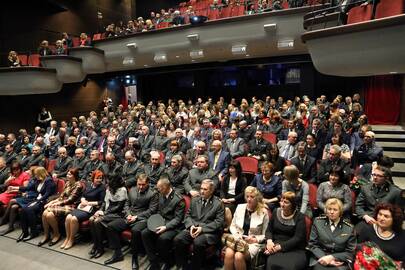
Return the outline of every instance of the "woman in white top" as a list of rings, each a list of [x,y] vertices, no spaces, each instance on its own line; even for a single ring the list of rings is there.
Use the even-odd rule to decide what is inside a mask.
[[[257,188],[249,186],[245,189],[245,196],[246,204],[239,204],[236,209],[230,228],[230,232],[234,237],[236,239],[243,239],[248,245],[248,249],[245,253],[239,252],[227,247],[225,251],[224,266],[224,270],[237,269],[246,269],[246,261],[252,259],[259,251],[261,246],[260,244],[265,242],[265,234],[269,221],[267,210],[262,200],[262,196]]]

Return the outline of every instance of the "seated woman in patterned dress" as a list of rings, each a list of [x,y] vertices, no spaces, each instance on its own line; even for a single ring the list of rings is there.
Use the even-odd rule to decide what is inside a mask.
[[[50,240],[50,227],[53,232],[52,239],[49,244],[50,247],[56,244],[60,241],[61,237],[59,230],[58,222],[58,218],[65,218],[78,204],[83,190],[83,186],[79,180],[79,173],[78,169],[74,168],[69,170],[67,174],[67,178],[63,192],[55,199],[47,203],[44,207],[44,211],[42,215],[42,220],[44,232],[44,237],[38,244],[38,246],[41,246]]]

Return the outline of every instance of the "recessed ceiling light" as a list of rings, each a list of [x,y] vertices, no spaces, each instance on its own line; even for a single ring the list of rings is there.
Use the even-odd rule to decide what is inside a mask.
[[[149,66],[145,64],[144,67],[148,67]]]
[[[392,71],[388,73],[392,74],[398,74],[398,72],[394,71]]]
[[[194,58],[193,60],[192,58],[191,62],[195,62]]]
[[[176,58],[180,58],[180,56],[178,55],[176,55]]]
[[[244,56],[248,57],[251,55],[247,54]]]

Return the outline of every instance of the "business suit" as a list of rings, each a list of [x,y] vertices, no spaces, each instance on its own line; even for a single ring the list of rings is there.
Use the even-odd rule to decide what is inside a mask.
[[[187,152],[185,159],[185,166],[189,169],[193,168],[195,159],[200,155],[208,155],[208,152],[206,151],[199,153],[197,149],[189,149]]]
[[[339,158],[335,161],[329,160],[331,159],[322,160],[319,167],[317,177],[317,182],[318,184],[329,180],[329,173],[333,166],[336,166],[341,167],[344,173],[345,179],[341,179],[340,182],[347,184],[349,183],[350,179],[351,172],[350,165],[349,163]]]
[[[191,204],[186,214],[184,221],[185,229],[176,236],[174,240],[175,247],[176,263],[177,266],[183,266],[187,263],[188,248],[190,244],[193,244],[193,254],[191,258],[191,269],[201,269],[202,263],[205,257],[205,249],[210,245],[216,245],[219,241],[221,236],[224,223],[224,208],[223,204],[219,198],[213,195],[204,206],[202,197],[196,197],[191,200]],[[196,238],[192,238],[190,234],[190,227],[194,225],[202,228],[201,233]]]
[[[310,266],[314,266],[314,270],[321,269],[330,269],[317,263],[318,259],[326,255],[332,255],[335,259],[344,263],[344,265],[335,269],[350,269],[349,265],[353,262],[354,252],[356,244],[356,239],[354,235],[354,230],[353,225],[342,219],[341,218],[333,232],[331,229],[330,222],[328,218],[324,216],[315,219],[311,230],[310,237],[307,248],[311,254],[310,261]]]
[[[79,175],[80,179],[84,179],[83,172],[83,171],[85,167],[88,162],[87,158],[85,157],[80,158],[74,157],[73,160],[72,164],[72,168],[77,168],[78,170]]]
[[[172,190],[166,199],[165,195],[159,194],[159,204],[157,213],[161,215],[165,221],[166,231],[158,235],[147,228],[143,229],[141,234],[147,256],[152,265],[156,265],[160,261],[167,263],[171,258],[171,254],[172,240],[183,226],[182,222],[184,217],[185,204],[183,198],[173,190]]]
[[[32,154],[29,158],[28,163],[27,161],[26,167],[22,168],[25,170],[29,169],[33,166],[39,166],[44,167],[45,163],[45,156],[41,154],[36,155]]]
[[[291,144],[286,140],[282,141],[277,142],[277,146],[279,149],[280,156],[284,157],[286,160],[290,160],[296,156],[297,154],[296,144],[294,145]],[[288,150],[288,154],[287,152]]]
[[[278,137],[278,140],[287,140],[288,138],[288,134],[291,132],[296,132],[298,137],[297,139],[298,141],[302,141],[304,136],[303,132],[299,129],[290,129],[286,128],[281,130],[277,137]]]
[[[144,167],[143,163],[138,160],[134,160],[136,161],[130,162],[126,161],[122,168],[122,172],[121,176],[125,182],[126,187],[130,188],[136,185],[137,177],[140,174],[144,172]]]
[[[209,152],[208,156],[209,158],[209,164],[210,168],[214,171],[215,175],[220,175],[225,176],[228,172],[229,162],[230,164],[231,158],[229,152],[222,150],[221,150],[218,158],[216,164],[215,161],[215,152],[213,151]]]
[[[186,194],[189,194],[191,190],[194,190],[199,192],[200,188],[201,182],[206,179],[210,179],[214,181],[215,186],[217,187],[218,183],[218,179],[215,175],[215,173],[212,169],[208,168],[205,170],[200,171],[198,168],[194,168],[189,171],[188,177],[187,177],[184,185]]]
[[[0,169],[0,185],[4,183],[9,177],[10,173],[10,168],[6,166],[4,168]]]
[[[73,160],[71,157],[67,156],[67,157],[62,159],[61,157],[57,158],[57,160],[54,169],[53,174],[56,174],[56,177],[59,178],[66,177],[68,171],[73,165]]]
[[[153,136],[151,135],[146,135],[148,136],[143,135],[138,138],[138,141],[141,147],[141,151],[140,155],[142,158],[145,154],[149,154],[152,149],[153,140],[154,140]]]
[[[20,221],[23,233],[28,236],[28,231],[30,228],[30,233],[33,237],[39,234],[37,230],[37,215],[43,211],[43,207],[47,201],[50,196],[56,193],[56,185],[51,177],[47,177],[44,181],[44,183],[39,192],[41,199],[35,199],[35,201],[31,203],[26,206],[21,208],[20,217]]]
[[[165,170],[164,166],[161,165],[157,166],[153,166],[150,164],[146,164],[144,167],[144,171],[147,176],[149,179],[149,183],[151,187],[155,187],[160,177],[164,171]]]
[[[120,163],[114,160],[109,163],[105,163],[102,168],[102,170],[107,180],[108,181],[118,175],[119,176],[121,175],[122,171],[122,167]]]
[[[128,198],[125,203],[124,209],[125,217],[117,219],[109,223],[106,229],[107,229],[108,242],[113,250],[121,248],[120,237],[120,233],[130,227],[132,233],[131,240],[131,245],[132,253],[136,255],[142,247],[141,231],[145,229],[147,225],[147,220],[151,215],[156,213],[158,208],[158,193],[149,187],[141,193],[138,188],[134,186],[128,193]],[[134,223],[127,223],[126,219],[129,215],[137,217]]]
[[[314,182],[316,177],[316,159],[308,155],[305,155],[302,162],[300,157],[298,156],[295,157],[291,159],[291,164],[296,166],[301,174],[300,178],[308,182]]]
[[[52,143],[46,147],[44,153],[45,157],[52,160],[57,158],[58,156],[58,150],[61,145],[60,146],[59,142],[54,142],[56,143]]]
[[[191,145],[186,137],[183,136],[179,139],[176,138],[176,139],[178,142],[180,146],[180,148],[179,148],[182,153],[185,154],[187,153],[187,150],[191,148]]]
[[[152,145],[152,149],[164,152],[168,149],[168,144],[170,140],[169,138],[163,136],[157,135],[155,135],[153,139]]]
[[[168,167],[165,171],[173,188],[174,188],[177,193],[182,195],[185,193],[184,184],[189,172],[186,168],[182,167],[176,169],[172,167]]]
[[[85,166],[83,170],[82,180],[84,180],[91,181],[91,177],[92,173],[96,170],[102,170],[104,163],[98,159],[94,160],[89,160],[89,161]]]
[[[249,142],[248,147],[249,145],[249,152],[248,156],[259,156],[260,158],[260,160],[265,160],[267,156],[266,155],[268,149],[271,145],[271,144],[263,139],[257,140],[258,139],[253,139]]]
[[[376,145],[374,142],[370,144],[363,143],[357,150],[354,150],[353,157],[353,159],[356,165],[361,165],[374,162],[374,161],[378,161],[383,155],[383,150],[380,146]]]
[[[311,134],[310,133],[315,135],[316,140],[316,144],[318,145],[320,149],[323,149],[326,143],[326,132],[321,129],[316,131],[311,128],[309,128],[306,133],[305,135]]]
[[[14,151],[12,152],[8,152],[10,153],[5,152],[2,157],[5,159],[6,163],[7,166],[11,165],[11,164],[15,159],[16,161],[17,155]]]
[[[103,149],[103,158],[105,161],[107,153],[111,152],[112,153],[114,154],[115,158],[118,162],[123,163],[123,159],[121,147],[115,144],[111,147],[110,148],[107,144]]]
[[[241,129],[241,127],[238,132],[239,137],[242,138],[247,144],[254,136],[254,130],[250,128],[246,127],[248,128]]]
[[[229,152],[232,158],[235,158],[246,155],[245,154],[245,143],[243,139],[241,138],[237,138],[234,140],[233,140],[230,138],[226,140],[227,151]]]

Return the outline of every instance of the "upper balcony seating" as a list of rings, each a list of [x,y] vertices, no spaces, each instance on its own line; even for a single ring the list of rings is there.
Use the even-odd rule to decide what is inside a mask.
[[[376,19],[381,18],[393,16],[403,14],[405,9],[405,1],[403,0],[380,0],[379,4],[377,5],[375,17]]]
[[[351,8],[349,12],[348,11],[347,24],[351,24],[360,22],[364,21],[368,21],[372,19],[373,5],[368,5],[364,6],[358,6]]]

